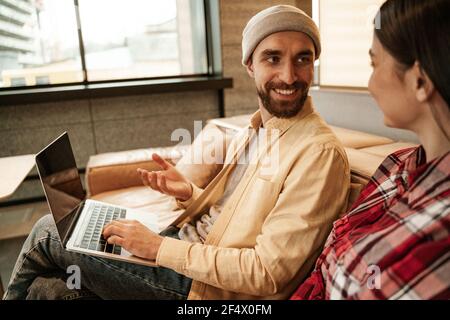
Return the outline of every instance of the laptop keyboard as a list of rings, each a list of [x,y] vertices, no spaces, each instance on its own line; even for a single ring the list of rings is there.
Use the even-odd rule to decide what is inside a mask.
[[[92,212],[79,247],[82,248],[116,254],[121,254],[121,247],[117,245],[108,244],[103,237],[102,233],[104,226],[110,223],[111,221],[125,218],[126,210],[118,208],[95,203],[91,203],[88,212]]]

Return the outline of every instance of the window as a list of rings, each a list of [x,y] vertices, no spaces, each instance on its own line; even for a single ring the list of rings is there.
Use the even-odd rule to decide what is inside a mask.
[[[141,79],[163,77],[175,77],[185,75],[207,75],[208,65],[206,39],[205,10],[203,1],[195,0],[43,0],[0,0],[0,88],[90,82],[129,79]]]
[[[47,77],[50,84],[67,83],[84,81],[80,59],[80,52],[78,48],[77,28],[73,0],[47,0],[37,1],[15,0],[1,0],[0,5],[0,87],[31,86],[37,85],[42,77]]]
[[[207,74],[207,68],[204,14],[202,1],[150,0],[114,0],[79,0],[81,28],[83,35],[87,73],[88,79],[92,81],[114,79],[138,78],[192,74]],[[203,49],[194,56],[194,47]]]
[[[320,30],[323,50],[319,62],[319,85],[324,86],[355,87],[366,87],[371,73],[370,62],[368,52],[371,46],[373,31],[373,21],[379,8],[385,0],[313,0],[313,15]]]

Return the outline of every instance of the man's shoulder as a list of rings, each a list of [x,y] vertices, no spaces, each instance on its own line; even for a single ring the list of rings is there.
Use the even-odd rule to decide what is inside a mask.
[[[344,156],[345,154],[344,146],[333,131],[318,113],[312,112],[307,116],[292,127],[289,134],[292,138],[302,142],[300,147],[310,149],[311,152],[317,152],[329,150],[330,151],[336,151]]]

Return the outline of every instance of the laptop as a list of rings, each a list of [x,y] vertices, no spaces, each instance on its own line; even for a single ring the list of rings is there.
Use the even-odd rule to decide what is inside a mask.
[[[54,220],[63,246],[66,250],[94,256],[150,266],[155,266],[155,262],[139,258],[119,246],[108,244],[102,235],[103,228],[110,222],[117,219],[137,220],[154,232],[158,233],[157,217],[155,213],[141,212],[127,208],[85,198],[85,194],[78,171],[69,139],[68,132],[64,133],[37,154],[35,159],[39,175],[50,210]]]

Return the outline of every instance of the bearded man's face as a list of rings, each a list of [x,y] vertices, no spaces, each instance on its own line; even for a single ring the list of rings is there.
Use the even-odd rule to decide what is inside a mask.
[[[288,31],[286,32],[280,32],[270,35],[259,43],[255,50],[247,67],[249,74],[254,78],[259,98],[262,105],[271,115],[280,118],[289,118],[298,114],[302,108],[307,98],[308,94],[314,75],[314,54],[315,50],[313,42],[306,34],[300,32]]]

